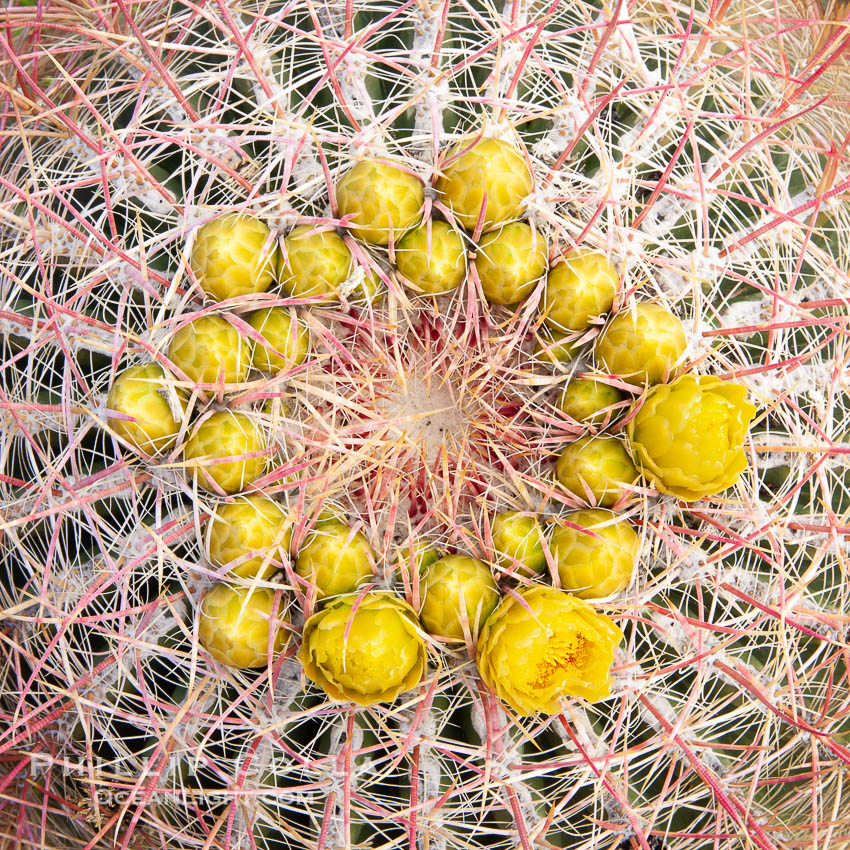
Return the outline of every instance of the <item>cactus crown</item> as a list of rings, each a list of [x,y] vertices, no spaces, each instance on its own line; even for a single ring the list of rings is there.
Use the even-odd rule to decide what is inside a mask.
[[[9,3],[0,15],[0,340],[2,344],[0,510],[2,831],[24,847],[288,848],[663,847],[670,850],[839,846],[848,832],[847,536],[849,399],[846,383],[850,173],[845,86],[846,29],[818,12],[775,2],[583,4],[528,0],[286,0],[39,3]],[[556,486],[555,462],[567,444],[591,433],[557,406],[572,376],[603,377],[592,350],[610,310],[631,310],[637,301],[657,303],[680,319],[688,337],[681,368],[740,382],[760,409],[745,445],[747,469],[731,490],[690,507],[645,485],[629,489],[623,513],[645,543],[633,583],[598,608],[623,632],[604,703],[567,700],[552,717],[515,716],[483,688],[467,650],[438,651],[405,619],[401,629],[412,660],[388,691],[423,680],[390,704],[334,703],[302,679],[296,654],[310,603],[286,550],[275,555],[294,604],[277,659],[252,669],[217,667],[201,649],[199,600],[221,573],[202,545],[209,516],[250,481],[293,516],[292,552],[333,517],[358,526],[375,558],[368,566],[376,590],[421,605],[416,571],[396,553],[421,545],[490,561],[517,613],[528,576],[500,572],[484,515],[517,510],[564,522],[584,498]],[[463,191],[438,191],[455,153],[479,139],[503,141],[529,169],[530,189],[517,208],[518,179],[500,203],[535,229],[554,260],[584,251],[607,257],[619,278],[586,306],[581,328],[546,322],[546,283],[538,280],[516,307],[481,298],[475,267],[443,297],[420,297],[397,276],[394,240],[425,217],[450,222]],[[108,393],[122,369],[155,362],[175,377],[166,394],[178,433],[142,459],[108,428]],[[206,224],[235,213],[263,221],[278,246],[276,285],[266,285],[267,266],[217,281],[211,302],[189,261]],[[195,423],[176,415],[184,401],[198,416],[244,416],[254,437],[235,449],[263,459],[237,461],[210,484],[193,487],[179,466]],[[248,363],[261,338],[249,317],[268,307],[297,311],[309,332],[310,355],[261,374]],[[350,209],[335,188],[357,162],[382,163],[417,187],[394,212],[362,191]],[[321,287],[296,284],[319,264],[294,247],[286,279],[286,239],[297,226],[328,234],[337,252]],[[214,317],[211,349],[233,330],[242,341],[221,368],[188,375],[199,346],[182,329]],[[470,252],[491,228],[486,216],[454,222]],[[197,442],[200,464],[220,447],[214,432]],[[510,667],[511,647],[502,630],[493,658]],[[641,389],[607,373],[609,385],[637,400]],[[232,577],[243,587],[272,583],[256,575]],[[548,543],[546,581],[558,578]],[[559,345],[548,363],[534,351]]]

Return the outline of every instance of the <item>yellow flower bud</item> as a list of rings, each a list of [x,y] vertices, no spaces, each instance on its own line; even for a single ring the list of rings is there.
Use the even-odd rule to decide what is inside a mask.
[[[486,205],[483,223],[484,231],[519,217],[522,213],[526,199],[532,190],[532,175],[521,152],[504,141],[485,137],[464,153],[460,153],[469,143],[463,142],[448,151],[445,158],[448,163],[437,181],[436,188],[442,200],[452,211],[459,224],[468,230],[475,228],[486,195]]]
[[[373,160],[363,160],[352,167],[337,184],[336,193],[340,219],[352,214],[350,228],[353,235],[368,243],[378,245],[388,245],[391,239],[397,243],[405,232],[420,221],[424,202],[424,186],[419,178],[401,168]]]
[[[216,566],[231,566],[230,572],[238,577],[267,579],[282,567],[285,554],[289,551],[292,532],[292,521],[277,502],[260,493],[255,493],[226,504],[219,505],[209,523],[207,531],[207,546],[209,560]]]
[[[361,584],[372,578],[375,556],[367,539],[361,532],[355,532],[346,524],[330,516],[326,521],[318,521],[297,554],[296,574],[316,585],[316,599],[353,592]]]
[[[542,308],[544,320],[550,327],[561,330],[583,330],[589,326],[593,318],[611,310],[619,284],[619,275],[610,260],[603,254],[596,252],[572,253],[550,268]]]
[[[308,677],[335,700],[352,701],[363,706],[392,701],[401,693],[418,684],[424,672],[427,652],[413,609],[403,600],[388,593],[371,592],[358,599],[356,595],[343,596],[331,601],[320,611],[307,620],[298,656]]]
[[[232,384],[243,382],[248,372],[250,361],[250,347],[233,326],[220,316],[208,315],[199,318],[179,329],[173,336],[169,346],[168,356],[174,365],[185,373],[192,382],[212,385],[217,383]]]
[[[557,462],[556,474],[561,485],[581,499],[608,508],[629,492],[624,485],[631,485],[637,480],[638,473],[623,443],[614,438],[594,437],[583,437],[566,446]]]
[[[484,626],[477,647],[478,669],[486,685],[519,715],[530,715],[539,712],[553,714],[561,711],[561,700],[569,695],[596,701],[610,696],[609,672],[614,659],[614,650],[624,636],[610,618],[597,612],[587,603],[567,593],[553,588],[536,585],[521,591],[522,603],[513,596],[505,596]]]
[[[268,587],[239,587],[220,582],[211,587],[202,599],[199,622],[199,639],[206,649],[219,663],[238,668],[254,668],[266,666],[270,645],[272,658],[278,655],[289,642],[289,631],[281,621],[283,604],[276,608],[274,604],[275,592]]]
[[[613,317],[597,341],[594,352],[594,358],[600,369],[636,385],[652,385],[666,380],[682,358],[687,344],[685,330],[680,320],[662,306],[654,303],[639,303],[633,310],[627,308]]]
[[[275,280],[278,260],[278,246],[267,225],[255,216],[244,214],[230,214],[209,222],[202,226],[197,234],[191,256],[191,266],[196,278],[206,293],[216,300],[223,300],[241,295],[265,292]]]
[[[548,248],[544,236],[524,222],[515,222],[504,226],[500,230],[487,232],[481,237],[476,253],[475,264],[484,294],[489,302],[502,305],[516,304],[530,295],[540,278],[545,274],[548,261]]]
[[[442,557],[442,553],[427,540],[420,538],[405,542],[397,551],[397,561],[401,568],[407,571],[411,571],[411,566],[418,574],[422,574],[430,566]]]
[[[265,339],[264,343],[252,341],[251,356],[252,365],[258,370],[278,372],[294,368],[305,360],[310,344],[310,334],[308,329],[298,318],[294,311],[279,307],[273,307],[256,311],[250,315],[249,325]]]
[[[632,576],[640,547],[640,538],[628,523],[610,511],[590,509],[571,513],[563,518],[567,524],[556,528],[551,537],[550,548],[557,567],[562,588],[578,597],[586,599],[604,597],[627,588]]]
[[[293,297],[310,297],[323,296],[323,301],[337,300],[339,288],[346,282],[351,270],[352,258],[350,250],[338,233],[331,231],[317,231],[311,224],[294,228],[284,239],[284,250],[281,256],[280,278],[282,287],[287,294]]]
[[[145,363],[129,367],[115,378],[107,396],[106,407],[111,411],[131,416],[133,420],[121,419],[107,414],[110,429],[141,451],[150,454],[162,452],[174,445],[181,425],[182,416],[175,416],[176,410],[183,410],[185,416],[185,406],[176,391],[169,386],[167,376],[162,367],[154,363]]]
[[[244,414],[223,411],[212,414],[199,425],[184,446],[185,466],[188,474],[196,474],[199,487],[210,492],[222,491],[229,494],[239,492],[263,474],[266,466],[265,441],[261,432],[250,418]],[[263,453],[253,457],[244,457],[254,453]]]
[[[610,408],[624,400],[624,396],[618,389],[600,381],[576,378],[570,381],[563,390],[559,400],[559,408],[575,421],[597,425],[614,420],[624,411]]]
[[[649,391],[642,406],[628,425],[627,431],[633,452],[644,474],[659,491],[687,501],[692,501],[721,492],[735,483],[748,464],[743,444],[756,408],[746,400],[746,389],[743,385],[710,376],[697,377],[688,373],[668,385],[659,385]]]
[[[420,585],[421,610],[420,617],[423,627],[431,634],[444,638],[461,640],[465,638],[464,626],[474,642],[481,626],[497,604],[499,597],[498,589],[487,564],[479,560],[461,555],[450,555],[436,561],[425,570]]]
[[[494,517],[491,528],[491,534],[497,562],[507,569],[513,568],[514,562],[520,562],[519,572],[528,575],[544,571],[547,565],[542,543],[542,531],[536,518],[517,512],[501,512]]]
[[[422,224],[406,234],[397,245],[395,257],[398,270],[415,291],[430,295],[444,294],[456,288],[466,276],[466,249],[461,235],[445,222],[432,220],[430,224],[430,245],[428,223]]]

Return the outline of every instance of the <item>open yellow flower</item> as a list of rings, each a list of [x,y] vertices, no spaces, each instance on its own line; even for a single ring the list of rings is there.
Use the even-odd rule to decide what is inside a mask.
[[[649,391],[640,409],[628,425],[627,431],[633,453],[644,474],[659,491],[691,502],[721,492],[735,483],[748,464],[743,444],[756,408],[746,400],[746,387],[711,376],[696,376],[688,374],[667,385],[659,385]]]
[[[359,597],[354,594],[337,598],[307,620],[298,657],[307,676],[333,699],[367,705],[394,700],[400,693],[413,687],[421,680],[426,664],[426,646],[413,609],[403,600],[387,592],[371,592]]]
[[[609,617],[599,613],[589,604],[565,592],[549,587],[535,585],[521,592],[521,599],[506,595],[483,627],[477,648],[478,669],[485,683],[518,714],[529,715],[539,712],[554,714],[561,710],[561,699],[568,696],[582,697],[590,701],[602,700],[610,694],[609,670],[613,662],[614,650],[623,638],[622,633]]]

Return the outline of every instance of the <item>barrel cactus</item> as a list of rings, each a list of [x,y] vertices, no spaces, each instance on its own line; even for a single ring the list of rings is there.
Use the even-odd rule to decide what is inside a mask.
[[[601,4],[519,0],[102,0],[11,0],[0,14],[0,342],[2,349],[0,440],[0,827],[10,847],[286,850],[293,848],[716,850],[846,847],[850,828],[850,728],[848,544],[850,397],[846,381],[850,239],[846,3],[820,9],[787,1]],[[480,566],[490,599],[461,641],[425,629],[429,570],[460,555]],[[657,305],[683,329],[650,387],[610,360],[604,337],[644,304]],[[606,507],[603,527],[625,535],[613,582],[589,555],[597,532],[573,520]],[[635,471],[611,483],[585,446],[617,447]],[[584,387],[610,387],[604,420],[562,404]],[[712,389],[716,404],[697,421],[674,399],[689,385]],[[499,267],[499,234],[533,233],[533,257],[512,246],[509,268]],[[728,398],[744,410],[730,446],[711,422],[724,420]],[[688,482],[673,480],[681,459],[664,435],[688,434]],[[319,592],[316,575],[345,580],[357,544],[355,579]],[[736,457],[714,476],[700,448]],[[505,535],[503,516],[520,517],[534,534]]]

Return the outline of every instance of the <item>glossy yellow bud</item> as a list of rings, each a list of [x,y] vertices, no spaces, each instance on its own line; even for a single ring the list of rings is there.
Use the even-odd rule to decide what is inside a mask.
[[[251,354],[252,365],[260,371],[278,372],[291,369],[305,361],[310,345],[310,335],[307,327],[292,310],[280,307],[273,307],[256,311],[250,315],[249,325],[263,337],[264,342],[252,341]]]
[[[110,388],[106,402],[107,410],[133,417],[132,420],[117,418],[106,413],[110,429],[141,451],[150,454],[156,454],[172,447],[176,440],[185,411],[185,406],[177,393],[169,384],[169,379],[162,367],[154,363],[145,363],[129,367],[118,375]]]
[[[431,295],[444,294],[456,288],[466,276],[466,249],[461,235],[443,221],[430,221],[430,245],[427,222],[408,232],[398,244],[395,254],[398,270],[415,291]]]
[[[202,598],[199,622],[199,639],[206,649],[219,663],[238,668],[255,668],[266,666],[270,648],[272,659],[280,653],[289,641],[289,631],[280,620],[283,613],[283,602],[276,608],[274,604],[275,594],[270,588],[258,587],[237,587],[219,581]]]
[[[399,167],[372,160],[363,160],[352,167],[337,184],[336,193],[340,219],[353,214],[349,227],[353,235],[370,244],[388,245],[391,239],[397,243],[405,232],[420,222],[424,201],[424,186],[419,178]]]
[[[280,278],[282,287],[287,294],[293,297],[313,297],[322,296],[324,301],[337,300],[339,289],[346,281],[351,271],[352,263],[351,251],[336,231],[317,231],[313,225],[295,227],[284,239],[284,248],[281,258]]]
[[[223,300],[242,295],[265,292],[275,280],[278,260],[278,246],[267,225],[255,216],[244,214],[229,214],[209,222],[201,227],[196,237],[191,256],[191,266],[196,278],[206,293],[216,300]]]
[[[421,538],[406,542],[397,550],[397,561],[402,569],[408,571],[413,570],[418,574],[422,574],[429,567],[443,556],[440,550],[435,547],[426,539]]]
[[[308,677],[335,700],[352,701],[363,706],[392,701],[401,693],[418,684],[424,672],[427,652],[413,609],[403,600],[388,593],[372,591],[359,598],[355,595],[340,597],[331,601],[320,611],[307,620],[298,656]]]
[[[680,320],[662,306],[654,303],[639,303],[633,310],[625,309],[613,317],[597,341],[594,352],[595,361],[601,370],[636,385],[651,385],[667,380],[681,360],[687,345],[685,330]]]
[[[487,230],[517,218],[523,213],[526,199],[533,189],[532,175],[521,152],[505,141],[485,137],[464,153],[460,153],[470,143],[464,142],[454,147],[447,153],[445,166],[436,184],[436,188],[442,200],[452,211],[459,224],[468,230],[474,230],[486,195],[486,204],[482,230]]]
[[[524,222],[517,222],[506,225],[497,231],[490,231],[481,237],[476,253],[475,264],[484,294],[489,302],[502,305],[512,305],[524,300],[534,289],[539,279],[545,274],[548,261],[548,248],[544,236]]]
[[[339,520],[331,518],[317,524],[297,553],[296,574],[316,585],[316,599],[353,592],[360,584],[372,579],[375,557],[366,537]]]
[[[636,481],[638,473],[623,443],[615,438],[597,437],[583,437],[566,446],[559,457],[556,468],[556,474],[561,485],[582,500],[609,508],[628,492],[627,487]]]
[[[185,373],[192,382],[203,384],[235,384],[245,380],[250,364],[250,345],[236,330],[233,326],[220,316],[208,315],[197,319],[181,328],[174,334],[169,346],[168,355],[173,364]]]
[[[265,581],[283,566],[284,558],[289,549],[292,532],[292,522],[282,507],[275,501],[260,493],[256,493],[217,507],[214,515],[209,521],[207,532],[207,548],[209,560],[216,566],[230,566],[230,574],[244,578],[257,577]]]
[[[569,361],[577,356],[581,348],[576,342],[568,341],[567,335],[556,331],[548,334],[544,334],[539,337],[534,350],[534,355],[537,360],[552,365]]]
[[[642,406],[626,428],[633,452],[644,474],[658,491],[689,501],[719,493],[734,484],[747,466],[747,459],[743,447],[756,408],[746,400],[747,391],[743,385],[710,376],[700,377],[688,374],[677,379],[672,384],[656,386],[649,391]]]
[[[184,457],[187,476],[196,475],[199,487],[210,492],[222,491],[229,494],[238,493],[263,474],[266,466],[265,441],[261,432],[250,418],[244,414],[225,411],[214,413],[198,425],[184,447]]]
[[[561,585],[564,590],[585,599],[604,597],[625,589],[631,580],[640,547],[640,538],[627,522],[610,511],[591,509],[573,512],[563,518],[567,524],[554,529],[550,544],[553,559],[557,565]]]
[[[566,385],[559,399],[559,408],[575,421],[598,425],[606,421],[610,422],[618,418],[624,411],[619,408],[611,408],[624,400],[624,396],[618,389],[602,382],[591,379],[573,379]]]
[[[541,528],[536,518],[517,512],[501,512],[494,517],[491,528],[491,534],[497,562],[507,569],[511,569],[515,562],[519,562],[518,570],[523,574],[528,575],[545,571],[547,564],[542,542],[543,537]]]
[[[582,252],[568,255],[550,269],[547,279],[546,288],[542,307],[544,320],[551,328],[576,331],[586,329],[594,318],[611,310],[619,284],[619,276],[613,264],[605,255],[597,252]]]
[[[474,642],[481,626],[497,604],[499,597],[498,589],[487,564],[479,560],[461,555],[450,555],[436,561],[427,568],[422,577],[420,587],[421,610],[420,617],[423,627],[431,634],[444,638],[461,640],[465,638],[464,626]]]
[[[521,591],[522,602],[512,596],[505,596],[484,626],[477,648],[477,661],[482,680],[519,715],[530,715],[540,712],[550,714],[560,712],[563,697],[572,696],[597,701],[610,695],[610,672],[616,647],[622,640],[623,634],[610,618],[597,612],[587,603],[567,593],[553,588],[536,585]]]

